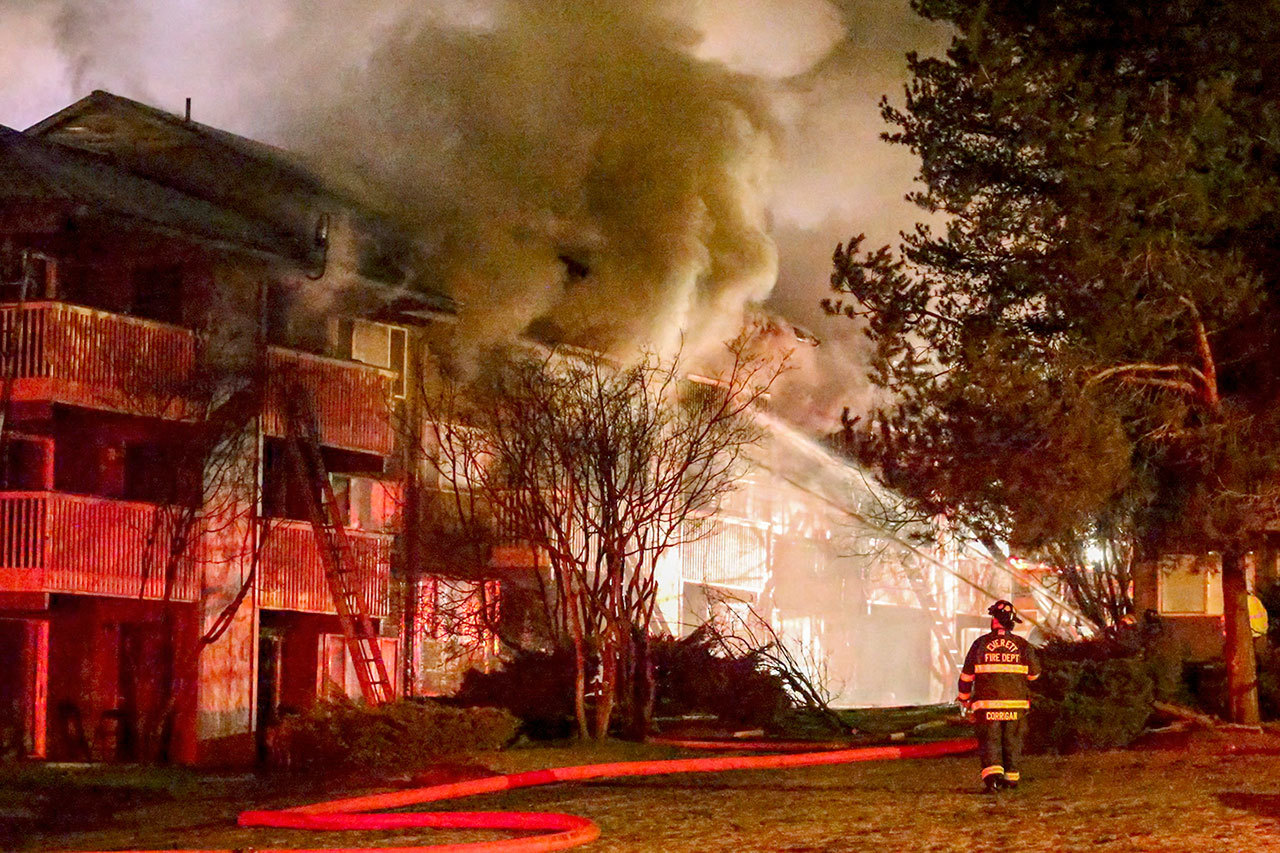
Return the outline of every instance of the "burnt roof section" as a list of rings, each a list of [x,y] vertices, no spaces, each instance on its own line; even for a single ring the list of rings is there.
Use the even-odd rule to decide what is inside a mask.
[[[312,270],[324,268],[325,250],[316,237],[323,216],[342,217],[353,223],[360,239],[361,270],[369,279],[402,286],[411,262],[411,246],[380,216],[361,205],[348,193],[324,179],[295,153],[184,118],[133,100],[98,90],[29,128],[25,133],[106,157],[125,170],[248,219],[263,222],[278,235],[277,252]],[[419,298],[444,313],[453,313],[457,307],[446,294],[419,290]]]
[[[280,257],[281,235],[264,222],[254,220],[156,183],[121,168],[97,155],[26,135],[10,128],[0,126],[0,203],[52,203],[65,210],[68,216],[124,219],[137,226],[216,243],[226,248],[247,250]]]

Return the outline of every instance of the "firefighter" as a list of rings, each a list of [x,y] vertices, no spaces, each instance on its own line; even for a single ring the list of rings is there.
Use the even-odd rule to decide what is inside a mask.
[[[991,631],[977,639],[969,649],[959,679],[958,701],[967,710],[972,711],[979,741],[982,767],[981,777],[986,793],[993,793],[1005,788],[1016,788],[1020,779],[1020,761],[1029,707],[1029,682],[1039,677],[1039,665],[1032,646],[1024,639],[1013,633],[1013,624],[1021,622],[1009,600],[998,600],[987,610],[991,617]]]

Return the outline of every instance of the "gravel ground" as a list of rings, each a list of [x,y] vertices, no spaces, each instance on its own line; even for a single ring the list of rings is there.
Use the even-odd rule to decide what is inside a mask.
[[[602,838],[582,851],[662,851],[829,853],[840,851],[1006,851],[1280,851],[1280,754],[1222,755],[1202,750],[1095,753],[1027,758],[1022,788],[992,797],[978,792],[975,757],[859,764],[830,767],[640,778],[547,787],[474,798],[453,806],[466,809],[567,811],[594,819],[602,828]],[[366,834],[236,829],[234,815],[245,807],[274,807],[326,798],[313,779],[306,783],[243,778],[187,780],[134,802],[116,800],[114,811],[84,826],[22,831],[5,845],[16,850],[108,850],[180,847],[224,848],[382,846],[453,842],[500,837],[494,834],[426,831]],[[613,744],[591,749],[519,749],[487,758],[483,763],[497,771],[673,755],[670,750]],[[330,797],[350,793],[360,788],[349,783],[324,785]]]

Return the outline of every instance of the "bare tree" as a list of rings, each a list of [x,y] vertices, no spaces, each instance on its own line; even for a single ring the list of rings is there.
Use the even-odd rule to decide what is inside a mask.
[[[707,632],[724,655],[735,658],[748,657],[756,661],[758,667],[778,677],[794,701],[823,720],[837,731],[844,732],[847,727],[830,705],[833,695],[829,686],[829,674],[826,660],[815,656],[811,650],[780,635],[768,618],[758,612],[751,602],[722,591],[711,592],[713,616],[697,630]]]
[[[643,729],[652,713],[653,681],[648,639],[657,601],[656,561],[671,549],[704,534],[700,520],[711,514],[740,474],[743,451],[760,438],[760,429],[750,415],[785,366],[786,359],[768,359],[744,336],[728,345],[726,363],[710,377],[691,381],[679,359],[664,360],[650,353],[623,367],[587,354],[558,352],[536,357],[525,352],[505,353],[470,383],[442,382],[438,388],[424,388],[428,427],[427,456],[451,483],[450,490],[473,517],[483,505],[510,538],[527,542],[533,555],[547,566],[544,597],[549,625],[556,639],[573,649],[576,665],[575,708],[580,736],[605,737],[619,700],[627,704],[636,725]],[[599,678],[593,712],[588,719],[586,675],[594,663]]]

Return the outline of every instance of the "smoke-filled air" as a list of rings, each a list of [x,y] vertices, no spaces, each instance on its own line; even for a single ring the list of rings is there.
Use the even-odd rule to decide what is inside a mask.
[[[807,328],[825,343],[814,352],[802,345],[786,387],[801,418],[819,425],[860,394],[858,340],[852,323],[822,318],[816,303],[824,295],[834,243],[862,230],[884,243],[915,216],[900,198],[910,188],[911,160],[880,142],[876,102],[883,93],[896,97],[905,76],[904,52],[940,45],[941,33],[924,28],[901,0],[341,0],[322,4],[285,0],[147,3],[140,0],[0,0],[0,62],[8,66],[0,76],[0,124],[29,124],[98,87],[177,112],[191,96],[195,120],[301,151],[409,226],[417,244],[416,284],[449,291],[460,303],[459,342],[473,350],[521,334],[596,347],[621,355],[642,348],[697,350],[731,335],[762,308]]]
[[[698,33],[665,17],[657,2],[589,0],[572,4],[539,1],[495,4],[487,17],[466,28],[430,20],[404,23],[391,31],[363,69],[349,73],[340,98],[316,106],[293,132],[297,146],[357,172],[399,219],[411,223],[431,260],[421,274],[441,277],[460,304],[460,326],[467,338],[499,342],[530,328],[543,337],[618,352],[641,346],[668,348],[682,332],[700,340],[713,321],[741,316],[744,305],[765,299],[776,280],[777,252],[767,229],[766,202],[775,141],[769,109],[755,80],[691,55]]]

